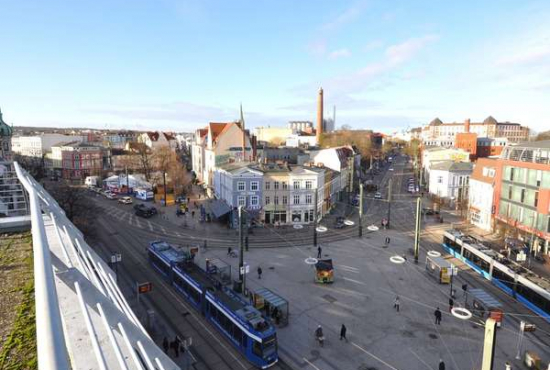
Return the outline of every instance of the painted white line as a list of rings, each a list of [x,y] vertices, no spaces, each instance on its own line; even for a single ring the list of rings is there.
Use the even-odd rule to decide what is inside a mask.
[[[162,226],[161,225],[161,229],[163,233],[163,234],[167,234],[166,229]]]
[[[142,227],[141,222],[140,222],[138,217],[137,216],[133,216],[132,214],[133,219],[135,222],[137,227],[141,228]]]
[[[399,370],[384,361],[368,351],[361,347],[355,343],[351,342],[351,344],[360,350],[378,361],[388,367],[393,370]]]
[[[317,370],[320,370],[320,368],[316,366],[304,357],[303,356],[303,360],[306,362],[312,367]]]
[[[150,231],[154,231],[153,226],[149,220],[147,220],[147,223]]]
[[[362,285],[367,285],[363,282],[352,279],[344,277],[343,278],[344,280],[356,283]]]
[[[431,370],[434,370],[431,366],[421,359],[413,350],[409,348],[409,351],[421,362],[425,365]]]

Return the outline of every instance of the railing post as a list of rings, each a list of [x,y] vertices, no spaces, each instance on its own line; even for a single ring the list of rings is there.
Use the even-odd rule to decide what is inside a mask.
[[[34,271],[36,318],[36,329],[38,364],[40,370],[69,370],[69,364],[56,289],[52,267],[49,247],[47,243],[41,209],[37,193],[18,163],[14,162],[15,167],[18,178],[28,193],[29,197],[32,228],[32,236],[34,260]]]

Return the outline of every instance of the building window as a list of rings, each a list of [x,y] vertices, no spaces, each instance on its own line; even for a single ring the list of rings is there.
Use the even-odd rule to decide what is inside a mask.
[[[265,190],[270,190],[270,184],[272,183],[268,182],[265,182]]]
[[[274,196],[274,204],[277,205],[279,204],[279,198],[278,196]]]
[[[250,198],[250,202],[251,206],[258,206],[259,204],[259,197],[257,196],[251,196]]]
[[[278,181],[274,181],[274,189],[277,190],[279,189],[279,183]]]
[[[311,194],[307,194],[305,200],[306,200],[306,204],[311,204],[312,202],[312,196]]]
[[[283,196],[282,199],[282,203],[283,205],[287,205],[288,203],[288,198],[287,196]]]
[[[245,182],[243,181],[239,181],[237,187],[238,191],[245,191]]]
[[[514,168],[510,168],[510,181],[513,181],[514,179]]]
[[[267,196],[265,198],[265,205],[269,205],[270,203],[270,198],[271,197]]]
[[[534,207],[537,207],[538,205],[539,191],[535,191],[534,198]]]
[[[288,190],[288,185],[286,181],[283,181],[282,184],[282,189],[284,190]]]
[[[300,182],[298,181],[294,181],[293,184],[293,189],[295,190],[299,190],[300,188]]]
[[[293,198],[293,204],[296,205],[300,204],[300,196],[298,195],[294,195]]]
[[[250,184],[250,190],[253,191],[258,191],[259,189],[259,182],[257,181],[252,181]]]
[[[526,189],[521,189],[521,193],[520,200],[521,203],[524,203],[525,199],[525,195]]]
[[[437,182],[441,184],[442,182],[443,184],[443,177],[442,176],[438,176],[437,181]]]
[[[305,183],[306,189],[312,189],[312,182],[311,180],[307,180]]]
[[[238,199],[238,206],[246,206],[246,197],[242,196],[239,196]]]

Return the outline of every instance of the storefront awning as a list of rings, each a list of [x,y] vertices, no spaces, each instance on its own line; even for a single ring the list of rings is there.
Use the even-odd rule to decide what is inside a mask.
[[[210,204],[210,208],[215,217],[218,218],[226,214],[231,211],[231,208],[224,202],[220,200],[212,200]]]

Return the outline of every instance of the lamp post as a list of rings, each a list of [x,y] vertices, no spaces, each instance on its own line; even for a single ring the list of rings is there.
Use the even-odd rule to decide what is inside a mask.
[[[359,233],[359,237],[362,237],[363,233],[363,228],[362,230],[363,224],[363,183],[360,183],[359,188]]]
[[[239,244],[240,253],[239,254],[239,280],[241,287],[241,292],[244,292],[245,285],[244,278],[245,273],[244,268],[244,250],[243,233],[242,210],[243,212],[242,206],[238,206],[238,210]]]
[[[318,211],[318,188],[315,189],[314,198],[314,213],[313,242],[315,248],[317,248],[318,243],[317,232],[317,225],[318,219],[317,215]]]

